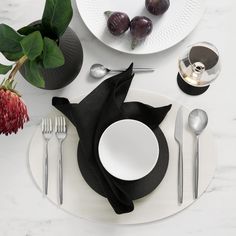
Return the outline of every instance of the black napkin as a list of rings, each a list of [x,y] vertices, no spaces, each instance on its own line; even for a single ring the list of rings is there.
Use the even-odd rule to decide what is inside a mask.
[[[72,104],[65,98],[54,97],[52,101],[53,106],[54,106],[70,119],[76,128],[80,138],[80,154],[90,162],[89,171],[94,171],[94,177],[103,189],[106,196],[111,205],[117,214],[127,213],[132,211],[134,207],[131,197],[126,192],[115,178],[114,178],[105,170],[100,161],[98,153],[98,145],[101,135],[108,126],[117,121],[123,119],[135,119],[144,123],[153,130],[161,123],[170,109],[171,105],[159,108],[154,108],[148,105],[143,104],[139,102],[124,102],[134,75],[133,72],[133,64],[131,64],[129,68],[125,71],[104,81],[78,104]]]

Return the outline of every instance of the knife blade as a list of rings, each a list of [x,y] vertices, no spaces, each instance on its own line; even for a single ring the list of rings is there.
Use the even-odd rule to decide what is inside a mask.
[[[175,124],[175,130],[174,135],[175,139],[178,144],[179,148],[178,159],[178,200],[179,204],[182,204],[183,202],[183,107],[181,106],[178,111],[177,114]]]

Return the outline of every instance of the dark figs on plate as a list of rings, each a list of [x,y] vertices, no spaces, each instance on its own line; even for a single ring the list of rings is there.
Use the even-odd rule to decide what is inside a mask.
[[[147,17],[143,16],[135,16],[131,21],[130,26],[130,30],[132,37],[132,43],[131,48],[134,49],[140,41],[144,40],[145,38],[151,34],[153,27],[152,21]]]
[[[168,9],[170,5],[170,1],[168,0],[146,0],[145,3],[145,5],[147,9],[151,14],[156,15],[161,15],[165,13]]]
[[[116,12],[106,11],[104,14],[108,17],[107,24],[107,25],[109,32],[115,36],[119,36],[126,32],[129,29],[130,25],[130,20],[127,14],[122,12]]]

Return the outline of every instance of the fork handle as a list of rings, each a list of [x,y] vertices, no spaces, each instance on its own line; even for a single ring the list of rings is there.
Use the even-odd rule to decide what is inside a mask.
[[[45,141],[44,155],[43,162],[43,196],[46,196],[48,193],[48,141]]]
[[[62,150],[62,141],[60,141],[59,145],[60,147],[58,161],[58,204],[61,205],[63,204],[63,167]]]

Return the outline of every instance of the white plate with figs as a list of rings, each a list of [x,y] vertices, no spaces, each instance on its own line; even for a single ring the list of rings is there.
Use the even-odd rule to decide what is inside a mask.
[[[150,54],[162,51],[175,45],[189,35],[197,25],[204,13],[206,5],[206,0],[170,0],[169,8],[162,15],[152,15],[147,9],[145,5],[145,0],[85,0],[76,0],[79,12],[85,24],[95,37],[108,46],[119,51],[131,54]],[[129,17],[131,22],[135,16],[144,16],[149,18],[152,22],[153,27],[151,34],[139,42],[137,46],[133,49],[131,48],[133,38],[129,29],[123,34],[119,36],[115,36],[109,32],[107,25],[107,16],[103,13],[107,11],[118,12],[125,12]]]

